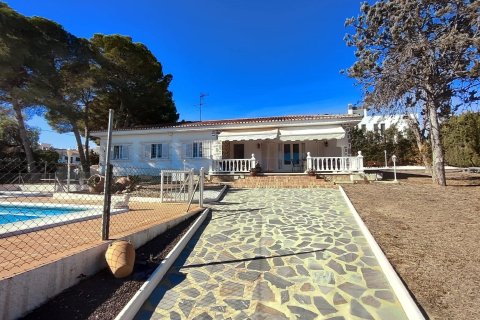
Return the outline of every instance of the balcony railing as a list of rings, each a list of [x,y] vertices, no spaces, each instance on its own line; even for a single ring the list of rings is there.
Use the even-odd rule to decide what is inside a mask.
[[[307,170],[312,170],[316,172],[363,172],[364,168],[363,163],[363,157],[360,150],[358,156],[352,157],[311,157],[309,151],[307,154]]]
[[[255,159],[252,153],[252,158],[248,159],[229,159],[213,160],[212,167],[212,171],[218,173],[243,173],[250,172],[251,168],[255,167]]]

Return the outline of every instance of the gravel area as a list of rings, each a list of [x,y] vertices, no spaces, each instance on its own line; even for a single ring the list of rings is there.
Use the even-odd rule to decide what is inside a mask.
[[[136,258],[134,271],[131,276],[121,279],[114,278],[110,271],[106,269],[66,290],[35,310],[23,319],[100,319],[104,320],[113,319],[118,314],[162,261],[194,222],[198,215],[196,215],[170,229],[136,250]]]

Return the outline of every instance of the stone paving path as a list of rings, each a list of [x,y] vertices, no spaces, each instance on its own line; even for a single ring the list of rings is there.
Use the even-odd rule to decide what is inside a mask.
[[[135,319],[336,319],[406,319],[405,315],[339,191],[327,189],[236,189],[229,192],[222,202],[212,205],[213,211],[211,219],[196,234],[175,264],[145,303]]]

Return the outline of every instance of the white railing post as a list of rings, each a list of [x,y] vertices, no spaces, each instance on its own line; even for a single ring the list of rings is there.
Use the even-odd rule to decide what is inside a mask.
[[[213,165],[214,161],[212,156],[210,156],[209,166],[209,170],[208,171],[210,175],[213,171]]]
[[[250,169],[255,168],[256,164],[256,160],[254,154],[252,153],[250,161]]]
[[[309,152],[307,152],[307,171],[309,171],[313,169],[313,160],[311,156],[311,153]]]
[[[199,185],[199,204],[200,208],[203,208],[203,198],[204,192],[203,194],[204,188],[204,168],[202,167],[201,166],[200,173],[199,180],[200,178]]]
[[[357,161],[358,167],[358,171],[362,173],[364,172],[363,156],[361,151],[358,151]]]

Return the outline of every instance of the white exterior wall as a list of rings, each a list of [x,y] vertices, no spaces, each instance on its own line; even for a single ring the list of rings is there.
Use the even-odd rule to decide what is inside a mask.
[[[194,134],[186,132],[168,133],[151,133],[131,135],[112,135],[112,148],[116,145],[123,145],[128,146],[128,159],[122,160],[110,160],[114,167],[130,168],[141,168],[145,169],[145,173],[155,174],[155,170],[168,169],[184,169],[184,158],[186,170],[192,168],[198,170],[202,167],[208,169],[211,163],[209,154],[201,158],[185,158],[185,146],[195,141],[216,141],[216,138],[211,135],[211,129],[207,131],[201,131]],[[168,144],[169,152],[168,158],[164,159],[151,159],[145,156],[145,145],[157,144],[164,143]],[[106,140],[102,139],[100,147],[100,163],[104,163],[106,146]],[[113,150],[111,156],[113,157]]]

